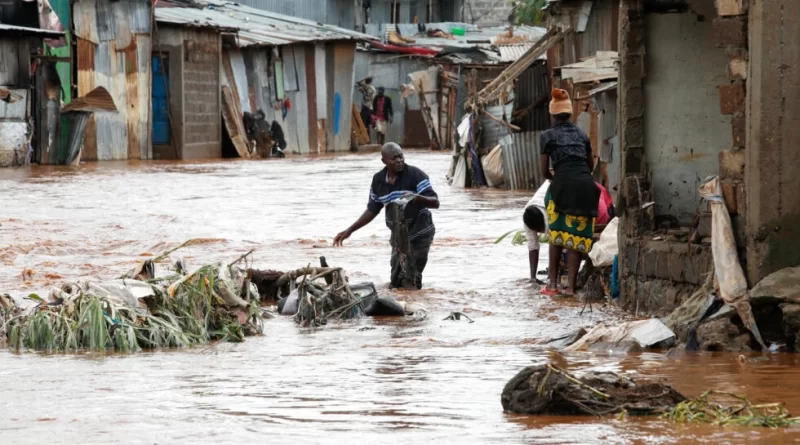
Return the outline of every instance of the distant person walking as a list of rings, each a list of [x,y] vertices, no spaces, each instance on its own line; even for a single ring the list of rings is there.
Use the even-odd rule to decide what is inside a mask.
[[[393,122],[393,108],[391,98],[385,95],[385,89],[381,86],[377,91],[377,95],[374,100],[373,108],[374,112],[375,128],[377,135],[377,142],[381,145],[385,143],[385,135],[387,134],[389,125]]]
[[[358,82],[358,88],[362,95],[362,99],[360,115],[365,128],[370,129],[373,125],[373,110],[375,97],[377,96],[377,90],[372,84],[372,77],[368,77]]]

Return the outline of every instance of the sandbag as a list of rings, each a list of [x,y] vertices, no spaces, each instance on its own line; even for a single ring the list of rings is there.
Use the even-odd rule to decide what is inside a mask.
[[[589,253],[589,257],[595,267],[605,267],[613,264],[614,258],[619,253],[618,242],[618,218],[613,218],[608,224],[601,234],[599,241],[595,243]]]
[[[484,174],[487,181],[487,185],[491,187],[498,187],[504,184],[503,156],[502,147],[498,144],[490,153],[482,158],[481,162],[484,169]]]

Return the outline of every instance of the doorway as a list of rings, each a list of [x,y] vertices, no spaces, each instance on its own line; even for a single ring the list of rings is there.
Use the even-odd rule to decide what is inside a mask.
[[[170,122],[168,104],[168,96],[169,75],[168,70],[169,64],[167,55],[163,53],[154,53],[152,57],[152,131],[153,145],[171,146],[171,141]]]

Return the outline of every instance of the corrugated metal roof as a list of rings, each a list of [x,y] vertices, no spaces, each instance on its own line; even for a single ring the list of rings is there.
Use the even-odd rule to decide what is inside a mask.
[[[410,45],[440,50],[449,49],[473,49],[479,51],[472,54],[454,52],[446,56],[455,63],[484,63],[495,64],[512,62],[518,59],[547,32],[546,28],[525,26],[514,27],[511,36],[508,35],[509,27],[491,27],[481,28],[471,24],[447,22],[426,24],[426,30],[440,30],[446,33],[452,33],[452,28],[461,28],[465,30],[464,36],[449,35],[453,38],[429,37],[425,33],[420,33],[416,24],[373,24],[367,25],[366,30],[368,34],[384,39],[390,29],[397,29],[401,35],[414,40]]]
[[[17,26],[6,24],[0,23],[0,34],[20,34],[38,36],[51,37],[58,36],[62,36],[65,34],[63,32],[53,31],[37,28],[33,28]]]
[[[515,45],[501,46],[497,47],[499,54],[499,60],[502,62],[512,62],[517,60],[521,58],[531,47],[533,43],[525,45]],[[546,59],[546,54],[539,57],[542,59]]]
[[[198,7],[165,2],[158,2],[155,12],[156,20],[160,23],[197,27],[205,27],[237,31],[239,39],[239,46],[264,45],[276,46],[302,42],[309,42],[331,40],[372,40],[373,38],[367,35],[335,26],[315,22],[240,5],[231,1],[217,0],[204,0],[196,2]]]

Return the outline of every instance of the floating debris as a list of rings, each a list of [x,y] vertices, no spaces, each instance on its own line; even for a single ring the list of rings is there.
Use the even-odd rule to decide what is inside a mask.
[[[800,424],[800,418],[791,416],[783,403],[752,404],[748,399],[743,396],[726,392],[707,391],[696,398],[682,402],[661,417],[680,423],[704,423],[722,426],[731,425],[749,427],[764,427],[775,428],[786,427]]]
[[[155,278],[155,261],[147,260],[120,279],[103,282],[91,281],[68,283],[52,291],[46,300],[32,293],[27,299],[35,303],[24,309],[5,296],[0,301],[0,337],[6,339],[10,348],[44,351],[73,351],[81,349],[104,351],[134,352],[144,349],[189,347],[215,340],[241,342],[248,336],[260,334],[262,330],[261,322],[264,317],[259,301],[258,291],[246,271],[230,265],[218,264],[204,266],[187,275],[178,274],[163,278]]]
[[[474,323],[474,320],[473,320],[469,317],[461,312],[453,312],[445,318],[444,317],[443,321],[460,321],[462,317],[469,321],[469,323]]]

